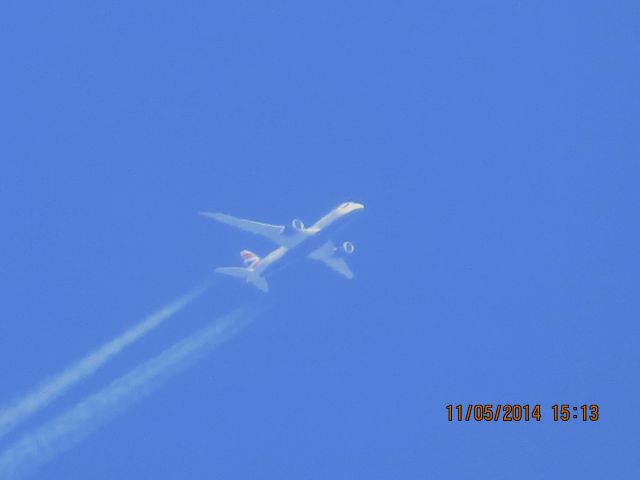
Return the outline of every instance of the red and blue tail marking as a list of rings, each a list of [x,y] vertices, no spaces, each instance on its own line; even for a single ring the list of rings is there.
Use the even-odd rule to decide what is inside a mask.
[[[248,268],[252,268],[256,266],[260,259],[256,254],[248,250],[241,250],[240,254],[245,266]]]

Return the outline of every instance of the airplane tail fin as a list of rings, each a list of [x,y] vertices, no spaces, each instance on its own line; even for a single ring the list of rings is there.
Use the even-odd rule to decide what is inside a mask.
[[[261,259],[256,254],[250,251],[245,249],[240,252],[241,257],[246,267],[251,268],[255,266],[255,264]]]
[[[265,279],[259,275],[255,273],[255,271],[249,268],[233,267],[223,267],[219,268],[215,268],[215,272],[230,276],[237,278],[243,279],[245,282],[253,284],[255,287],[264,292],[268,292],[268,285]]]

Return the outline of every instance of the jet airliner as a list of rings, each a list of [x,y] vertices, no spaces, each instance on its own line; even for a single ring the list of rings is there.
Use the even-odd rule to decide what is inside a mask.
[[[355,202],[344,202],[307,228],[300,219],[294,219],[291,223],[291,229],[287,229],[284,225],[273,225],[235,217],[221,213],[199,212],[204,216],[224,224],[230,225],[244,231],[267,238],[279,246],[262,258],[248,250],[241,250],[240,255],[245,267],[222,267],[214,270],[219,273],[242,279],[264,292],[268,292],[268,285],[264,277],[265,271],[287,254],[309,240],[317,238],[337,221],[346,216],[364,208],[363,204]],[[320,247],[313,249],[306,258],[322,262],[333,270],[349,279],[354,276],[343,256],[351,254],[356,250],[353,242],[345,241],[338,247],[330,240],[326,240]]]

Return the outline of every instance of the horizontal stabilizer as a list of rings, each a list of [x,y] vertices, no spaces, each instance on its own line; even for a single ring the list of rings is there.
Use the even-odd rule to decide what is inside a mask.
[[[215,269],[215,272],[246,280],[248,279],[250,271],[248,268],[234,267],[221,267]]]
[[[265,279],[259,275],[253,270],[248,268],[234,267],[221,267],[215,269],[215,272],[230,276],[237,278],[243,279],[245,282],[253,284],[255,287],[264,292],[268,292],[268,285]]]

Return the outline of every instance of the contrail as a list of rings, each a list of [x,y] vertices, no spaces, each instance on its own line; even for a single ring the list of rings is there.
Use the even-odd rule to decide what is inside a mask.
[[[74,385],[92,374],[114,356],[171,317],[205,291],[208,285],[204,285],[195,289],[150,315],[142,321],[119,336],[88,355],[75,364],[61,372],[31,392],[18,399],[12,404],[0,410],[0,439],[22,421],[47,405]]]
[[[175,344],[163,352],[112,382],[109,386],[88,397],[60,416],[50,421],[31,434],[27,434],[0,455],[0,480],[15,480],[35,471],[37,467],[53,459],[61,453],[71,448],[90,433],[137,401],[153,391],[169,378],[195,362],[203,355],[228,339],[251,321],[258,312],[254,310],[238,309],[228,314],[224,315],[202,330]]]

